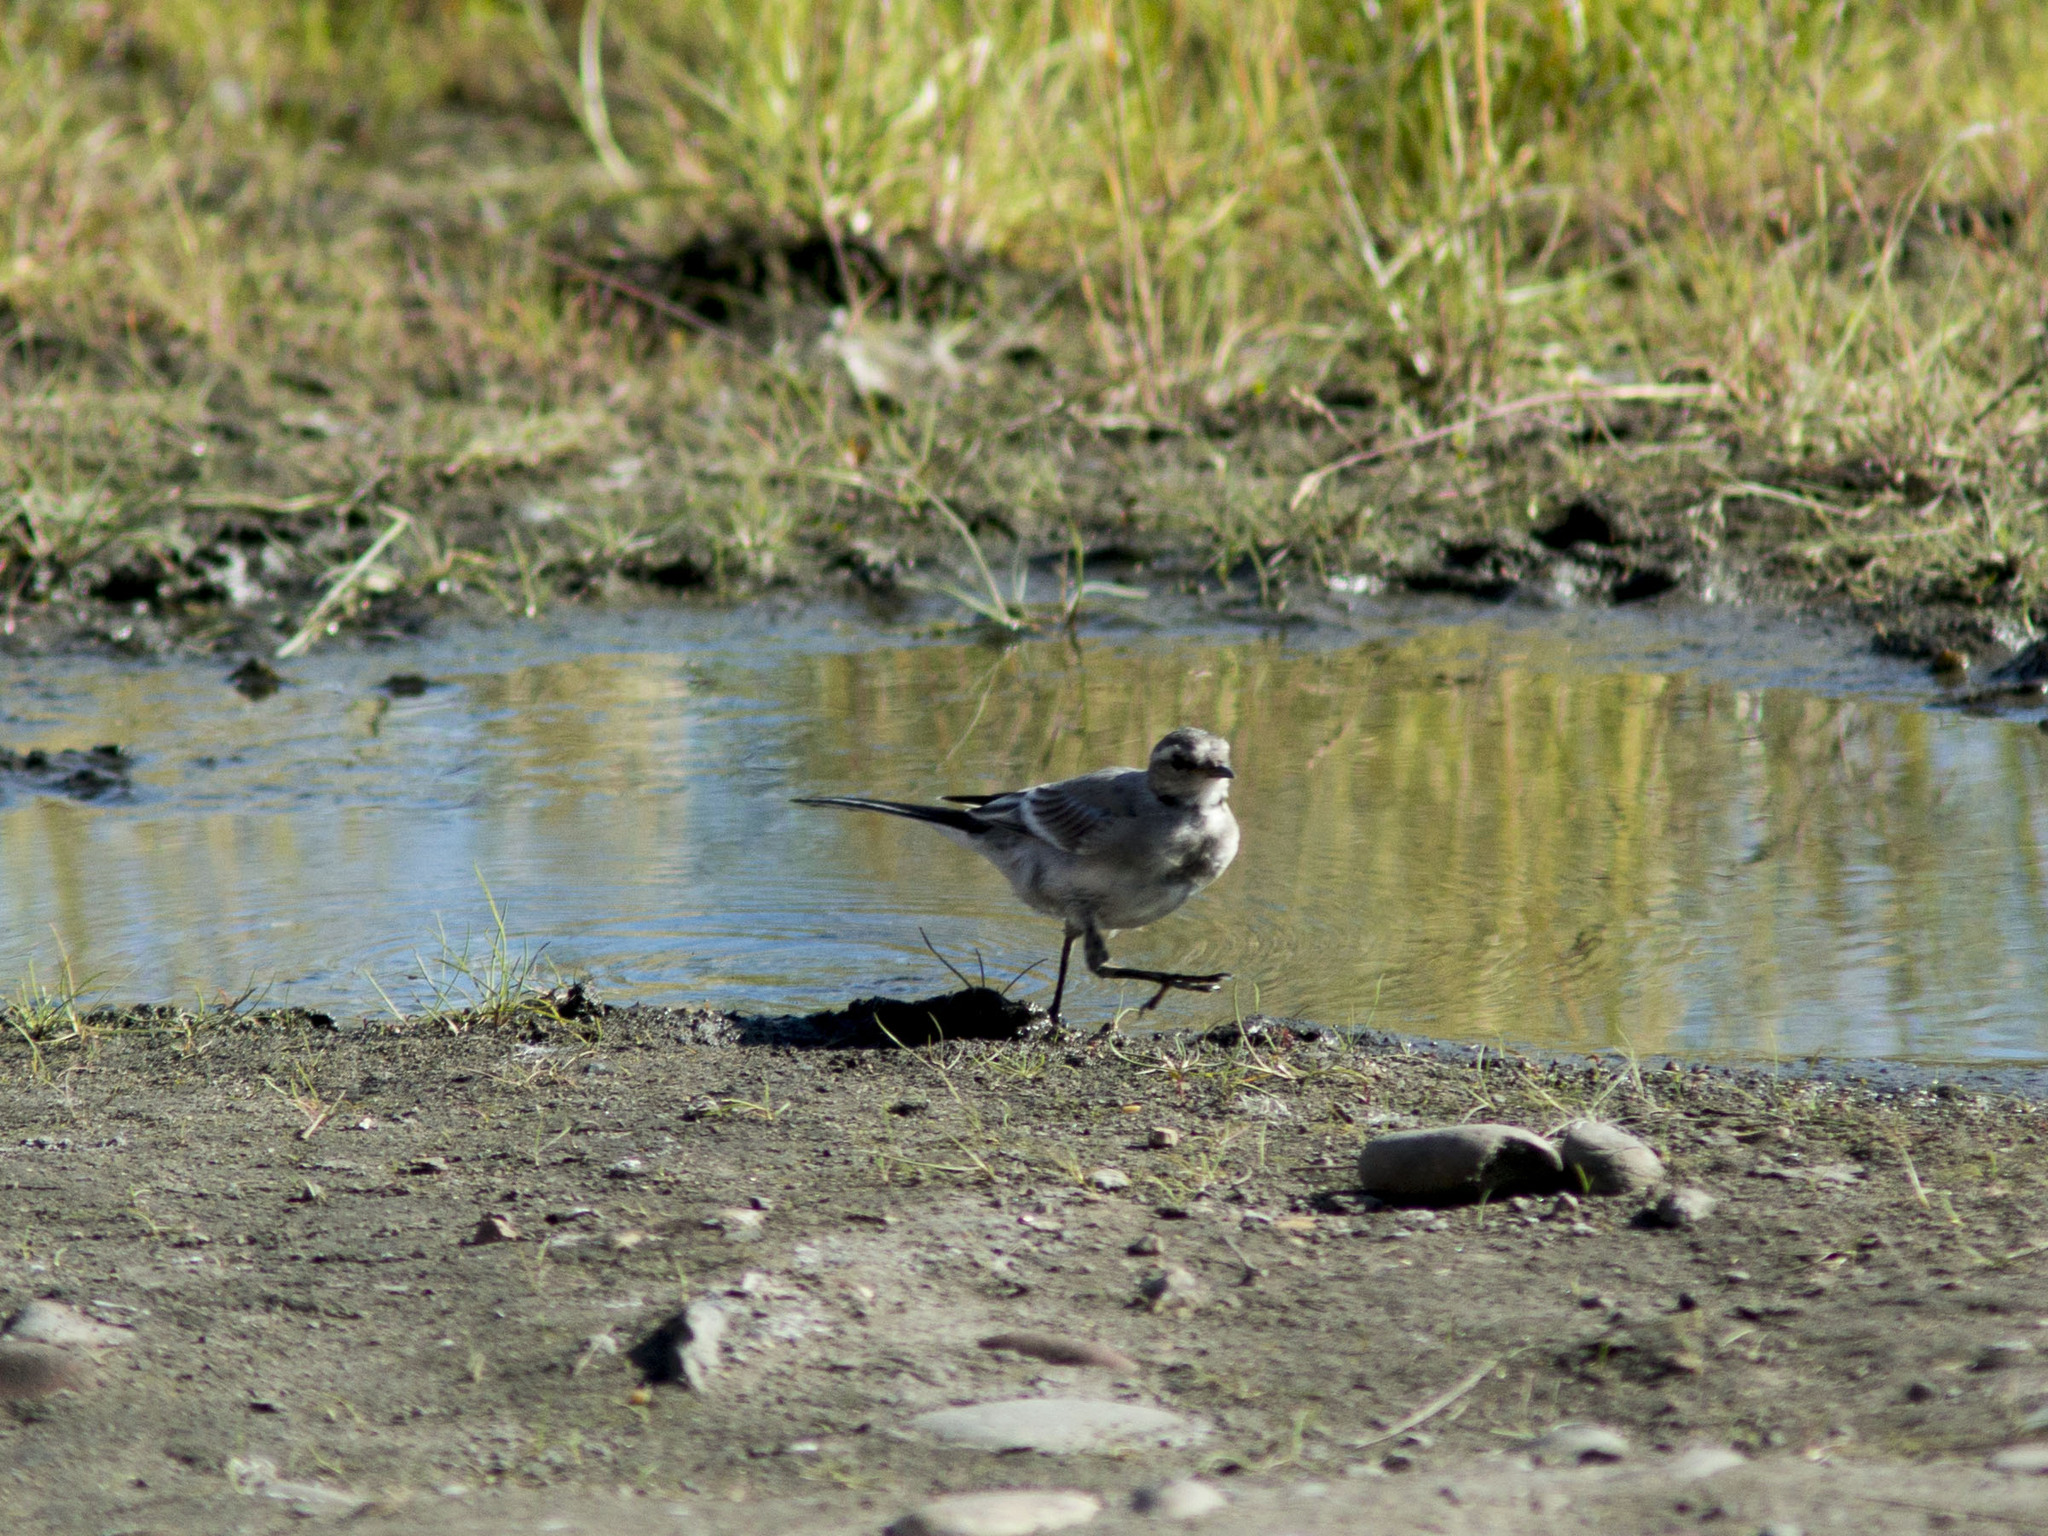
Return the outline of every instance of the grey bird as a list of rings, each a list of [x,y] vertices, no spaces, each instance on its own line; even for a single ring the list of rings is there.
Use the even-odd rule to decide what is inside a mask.
[[[1224,872],[1237,854],[1241,833],[1229,806],[1230,743],[1208,731],[1184,726],[1165,735],[1152,750],[1147,769],[1115,767],[1000,794],[943,796],[946,805],[919,805],[860,796],[801,797],[794,803],[881,812],[930,824],[995,864],[1027,906],[1063,921],[1065,936],[1049,1018],[1059,1023],[1072,946],[1081,939],[1087,966],[1098,977],[1154,982],[1159,989],[1143,1008],[1155,1008],[1169,989],[1215,992],[1230,973],[1185,974],[1110,965],[1106,935],[1163,919]]]

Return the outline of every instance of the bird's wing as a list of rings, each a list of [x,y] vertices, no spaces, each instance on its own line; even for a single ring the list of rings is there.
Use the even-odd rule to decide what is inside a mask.
[[[1117,768],[990,798],[973,813],[986,821],[1026,833],[1066,853],[1085,854],[1113,835],[1117,824],[1132,816],[1132,782],[1142,783],[1142,773]]]

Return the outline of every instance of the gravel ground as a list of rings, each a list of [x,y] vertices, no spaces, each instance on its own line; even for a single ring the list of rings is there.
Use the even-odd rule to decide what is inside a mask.
[[[155,1009],[95,1019],[81,1041],[4,1047],[0,1172],[9,1214],[0,1299],[10,1313],[41,1297],[130,1332],[34,1343],[57,1311],[37,1308],[0,1347],[0,1519],[17,1531],[260,1532],[331,1518],[365,1531],[878,1532],[941,1494],[1006,1489],[1074,1490],[1100,1500],[1099,1531],[1181,1528],[1133,1501],[1192,1477],[1224,1501],[1185,1529],[1312,1531],[2048,1530],[2048,1479],[2014,1471],[2048,1445],[2048,1181],[2034,1101],[1966,1086],[1422,1052],[1382,1037],[1342,1041],[1272,1024],[1240,1037],[968,1041],[876,1050],[849,1020],[735,1021],[701,1010],[583,1008],[390,1024],[294,1013],[198,1020]],[[1381,1204],[1358,1191],[1360,1146],[1391,1132],[1483,1120],[1548,1134],[1587,1114],[1630,1130],[1662,1155],[1665,1185],[1702,1189],[1716,1203],[1695,1226],[1647,1225],[1657,1195],[1526,1194],[1433,1208]],[[1074,1500],[1022,1515],[938,1506],[899,1530],[1030,1531]],[[1038,1429],[925,1414],[1050,1398]],[[1067,1449],[1016,1450],[1050,1425]]]

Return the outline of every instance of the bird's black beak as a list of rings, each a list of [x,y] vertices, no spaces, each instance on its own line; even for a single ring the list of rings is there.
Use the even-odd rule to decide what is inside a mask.
[[[1206,776],[1227,780],[1234,779],[1235,775],[1233,770],[1227,766],[1215,765],[1208,765],[1201,770]]]

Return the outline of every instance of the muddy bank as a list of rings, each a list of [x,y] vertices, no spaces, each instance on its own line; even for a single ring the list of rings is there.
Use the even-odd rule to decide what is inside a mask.
[[[306,1516],[352,1515],[364,1529],[877,1530],[938,1493],[1020,1487],[1074,1490],[1101,1500],[1100,1530],[1157,1528],[1133,1496],[1196,1475],[1229,1500],[1209,1528],[1448,1530],[1682,1530],[1714,1517],[1921,1532],[1934,1512],[1989,1528],[2039,1529],[2040,1487],[1985,1459],[2040,1439],[2048,1400],[2048,1192],[2035,1102],[1946,1084],[1871,1085],[1729,1070],[1440,1054],[1274,1026],[1235,1039],[972,1040],[905,1049],[847,1045],[861,1008],[819,1022],[734,1020],[699,1009],[607,1009],[567,995],[543,1009],[383,1023],[304,1014],[94,1016],[79,1039],[6,1045],[0,1167],[12,1216],[0,1283],[9,1311],[46,1296],[134,1331],[93,1356],[94,1381],[0,1418],[1,1505],[24,1529],[283,1530]],[[1643,1225],[1648,1196],[1520,1197],[1431,1209],[1378,1204],[1358,1191],[1358,1151],[1370,1138],[1415,1127],[1487,1120],[1542,1133],[1589,1113],[1628,1129],[1661,1154],[1667,1179],[1715,1198],[1694,1226]],[[1124,1407],[1054,1410],[1062,1424],[1153,1409],[1135,1436],[1010,1455],[946,1440],[944,1410],[1050,1396]]]
[[[1542,411],[1469,416],[1417,433],[1415,410],[1344,382],[1162,420],[1083,404],[1099,393],[1062,350],[996,349],[895,400],[859,388],[865,353],[805,310],[797,375],[825,415],[796,433],[755,424],[774,451],[735,447],[731,404],[674,411],[483,412],[429,431],[399,412],[330,400],[311,411],[289,381],[223,386],[158,462],[120,465],[121,493],[20,494],[0,526],[0,648],[285,658],[318,644],[400,640],[452,619],[512,621],[555,607],[852,596],[890,616],[977,622],[993,607],[1007,628],[1056,627],[1083,581],[1224,599],[1283,623],[1360,594],[1413,591],[1562,609],[1691,600],[1827,614],[1864,627],[1878,649],[1915,658],[1958,683],[2004,664],[2048,622],[2035,565],[1921,524],[1944,496],[1970,524],[1978,491],[1863,455],[1805,462],[1759,447],[1706,385],[1646,386],[1648,401],[1563,390]],[[11,550],[8,537],[49,524],[66,532]],[[969,593],[972,603],[933,603],[934,584]],[[912,417],[923,435],[915,463],[903,459]],[[25,417],[0,434],[42,431]]]

